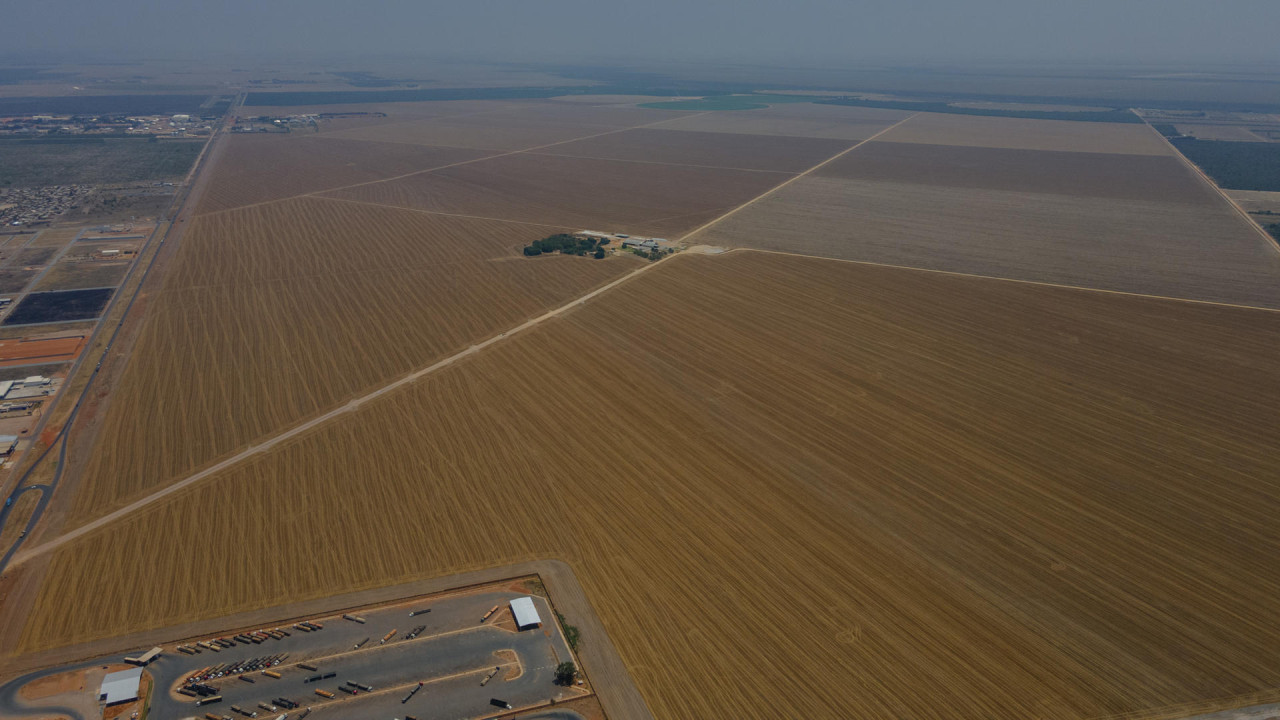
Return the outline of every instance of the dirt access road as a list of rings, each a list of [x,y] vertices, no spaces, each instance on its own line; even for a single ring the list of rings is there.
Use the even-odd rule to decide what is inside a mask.
[[[559,316],[628,281],[655,267],[658,263],[649,263],[576,299],[426,367],[414,372],[274,436],[109,514],[16,556],[12,563],[19,564],[53,550],[184,489],[326,423],[353,412],[366,404],[450,366],[489,347]],[[853,145],[743,203],[679,238],[678,243],[685,243],[699,233],[896,128],[912,119],[914,114]]]

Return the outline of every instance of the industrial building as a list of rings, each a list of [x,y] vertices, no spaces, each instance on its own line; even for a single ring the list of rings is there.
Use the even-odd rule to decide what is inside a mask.
[[[109,706],[120,703],[136,700],[138,697],[142,672],[141,667],[128,670],[107,674],[104,678],[100,689],[99,700]]]
[[[509,604],[518,630],[534,629],[541,626],[541,620],[533,601],[532,597],[526,596],[512,599]]]
[[[0,435],[0,457],[7,457],[12,454],[15,449],[19,439],[18,436],[12,435]]]
[[[55,383],[51,378],[40,376],[30,376],[22,380],[0,381],[0,400],[10,400],[48,396],[55,392]]]

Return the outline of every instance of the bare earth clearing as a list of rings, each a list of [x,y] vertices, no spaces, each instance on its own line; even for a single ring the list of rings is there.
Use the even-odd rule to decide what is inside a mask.
[[[22,641],[27,650],[345,591],[539,557],[568,559],[655,714],[660,717],[776,717],[779,708],[795,716],[1084,718],[1263,691],[1280,685],[1280,574],[1273,560],[1280,542],[1270,530],[1280,506],[1271,401],[1280,393],[1280,314],[740,251],[721,257],[680,256],[566,315],[360,409],[350,422],[330,424],[59,550]],[[192,544],[220,548],[193,563]],[[210,507],[237,508],[209,522]]]

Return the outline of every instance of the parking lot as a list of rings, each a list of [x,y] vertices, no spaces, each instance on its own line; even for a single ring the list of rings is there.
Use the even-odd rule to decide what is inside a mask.
[[[531,595],[542,627],[517,631],[508,602],[529,595],[511,581],[475,589],[258,628],[239,629],[222,636],[197,638],[165,647],[146,669],[155,681],[149,717],[158,720],[216,717],[307,718],[481,718],[511,709],[531,708],[585,696],[587,689],[555,684],[556,665],[573,658],[546,598]]]
[[[526,594],[508,588],[492,587],[480,591],[400,603],[388,607],[352,610],[345,614],[307,619],[317,630],[298,623],[260,628],[263,634],[224,635],[220,646],[211,637],[185,643],[186,653],[170,646],[148,669],[156,679],[153,718],[202,718],[209,714],[230,717],[313,717],[458,718],[481,717],[502,711],[494,699],[518,709],[579,697],[586,691],[554,684],[555,666],[572,657],[545,598],[533,596],[543,627],[517,632],[507,603]],[[248,668],[237,664],[257,661]]]

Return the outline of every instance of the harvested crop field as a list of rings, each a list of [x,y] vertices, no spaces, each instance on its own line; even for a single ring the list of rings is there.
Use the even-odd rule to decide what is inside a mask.
[[[616,130],[616,126],[591,123],[540,121],[519,117],[478,114],[470,117],[429,119],[372,126],[326,133],[324,137],[371,141],[399,144],[447,146],[497,151],[508,151],[554,143]]]
[[[216,211],[330,189],[346,185],[383,179],[481,157],[485,152],[457,148],[413,147],[398,144],[363,142],[335,139],[331,136],[270,134],[240,134],[231,136],[200,205],[199,212]]]
[[[653,235],[674,235],[695,227],[760,194],[787,178],[778,174],[747,171],[515,153],[430,173],[323,194],[328,197],[436,212],[489,217],[526,222]]]
[[[667,163],[799,173],[848,148],[850,143],[844,140],[722,133],[684,132],[643,128],[555,146],[539,152],[546,154],[620,160]]]
[[[663,123],[661,129],[702,132],[737,133],[756,135],[774,135],[844,140],[853,142],[863,140],[907,117],[912,113],[902,111],[796,103],[779,105],[761,109],[692,114]]]
[[[1176,156],[1165,156],[1028,150],[876,141],[869,143],[823,167],[815,174],[826,177],[907,183],[947,187],[1060,194],[1069,196],[1170,202],[1182,205],[1217,206],[1222,199]],[[892,137],[896,129],[885,136]]]
[[[331,407],[364,390],[457,351],[595,287],[636,266],[629,256],[599,260],[559,256],[525,260],[519,249],[549,230],[509,223],[450,218],[310,197],[196,217],[162,289],[154,297],[140,339],[108,410],[76,501],[75,519],[100,514],[128,498],[267,434]]]
[[[116,287],[121,283],[130,266],[130,262],[101,261],[79,262],[64,262],[53,265],[40,281],[34,290],[65,290],[110,287]]]
[[[1280,254],[1223,201],[1211,207],[1151,202],[812,177],[803,178],[699,235],[701,242],[1102,289],[1280,308]]]
[[[953,114],[921,113],[881,139],[894,142],[1053,151],[1064,151],[1134,155],[1172,155],[1171,150],[1161,137],[1144,124],[1094,123],[1069,121],[971,116]]]
[[[1280,392],[1280,314],[741,251],[722,257],[679,256],[579,309],[361,408],[351,420],[326,426],[58,550],[21,644],[27,649],[538,557],[569,560],[656,717],[740,716],[1086,718],[1268,690],[1280,684],[1280,538],[1271,529],[1280,506],[1280,456],[1274,453],[1273,400]],[[218,547],[193,563],[192,545]],[[237,507],[209,523],[211,507]]]

